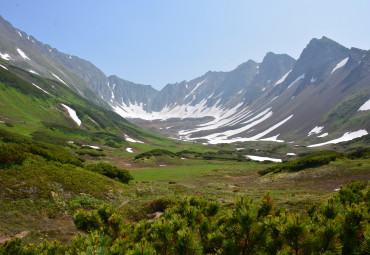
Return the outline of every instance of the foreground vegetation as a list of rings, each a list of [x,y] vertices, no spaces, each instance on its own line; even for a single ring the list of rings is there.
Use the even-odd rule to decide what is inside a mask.
[[[370,189],[367,182],[352,182],[333,195],[333,190],[351,179],[369,180],[369,149],[364,148],[347,153],[326,152],[309,154],[281,164],[266,162],[259,163],[248,160],[241,160],[239,152],[218,151],[164,150],[152,150],[132,156],[132,163],[143,165],[165,163],[170,165],[153,168],[144,168],[128,171],[106,163],[102,155],[100,160],[93,156],[79,154],[80,149],[107,153],[102,149],[95,150],[82,145],[65,143],[55,144],[40,141],[0,129],[0,184],[1,188],[0,225],[3,233],[11,236],[26,231],[22,238],[4,239],[0,248],[0,254],[367,254],[370,240],[369,213]],[[266,186],[271,192],[266,194]]]
[[[166,211],[161,217],[152,221],[143,221],[136,223],[125,223],[124,218],[115,211],[114,207],[105,204],[92,211],[78,210],[74,215],[74,221],[77,227],[85,233],[75,237],[71,245],[61,245],[57,242],[45,242],[39,245],[29,245],[23,246],[20,239],[14,239],[3,244],[0,248],[1,254],[176,254],[368,254],[370,247],[370,235],[369,212],[370,190],[366,182],[353,182],[339,190],[338,194],[328,199],[326,203],[319,207],[311,204],[304,213],[292,213],[274,206],[272,199],[267,193],[258,205],[246,197],[239,197],[235,203],[223,207],[217,202],[195,197],[185,198],[175,202],[157,200],[153,206]]]

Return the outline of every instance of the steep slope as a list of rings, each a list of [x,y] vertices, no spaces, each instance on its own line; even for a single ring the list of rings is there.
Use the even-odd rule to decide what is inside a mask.
[[[180,135],[183,135],[185,139],[196,139],[201,138],[206,139],[213,143],[258,140],[305,140],[307,136],[316,126],[325,125],[326,128],[316,134],[330,133],[327,138],[319,137],[325,139],[329,139],[345,132],[363,130],[362,134],[366,134],[369,127],[369,111],[358,112],[359,107],[368,100],[370,93],[369,89],[370,75],[368,65],[368,52],[356,49],[348,49],[327,38],[323,37],[321,40],[313,39],[304,50],[292,69],[278,81],[273,83],[272,87],[267,87],[251,105],[243,105],[238,109],[238,113],[224,118],[218,119],[194,129],[190,130],[180,131]],[[356,125],[334,125],[336,118],[331,119],[326,116],[330,111],[349,97],[356,98],[355,103],[350,105],[351,110],[341,117],[347,121],[350,118],[356,116]],[[309,136],[310,140],[317,136]]]

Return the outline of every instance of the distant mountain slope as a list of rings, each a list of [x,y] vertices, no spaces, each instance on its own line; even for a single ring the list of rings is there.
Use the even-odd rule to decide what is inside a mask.
[[[158,134],[141,129],[124,119],[116,113],[94,104],[78,94],[61,82],[41,77],[9,64],[0,59],[0,128],[32,137],[39,140],[66,145],[68,141],[73,141],[91,146],[98,149],[102,146],[106,146],[115,148],[126,147],[129,142],[147,142],[148,140],[153,144],[159,144],[170,141]]]
[[[283,141],[294,141],[305,144],[319,143],[340,137],[347,132],[358,132],[366,135],[369,130],[369,110],[357,110],[370,99],[369,51],[353,48],[349,49],[328,38],[312,39],[303,51],[300,57],[296,60],[285,54],[268,53],[260,64],[251,59],[229,72],[209,72],[195,79],[165,86],[160,92],[147,85],[141,85],[130,82],[113,75],[108,77],[89,62],[60,52],[39,42],[34,38],[12,27],[11,24],[0,18],[0,56],[3,62],[12,64],[35,74],[61,82],[90,101],[107,109],[111,109],[123,117],[145,128],[184,140],[217,143],[258,140]]]

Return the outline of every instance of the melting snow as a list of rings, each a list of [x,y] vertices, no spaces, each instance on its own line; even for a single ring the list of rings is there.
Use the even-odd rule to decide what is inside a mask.
[[[147,112],[143,107],[142,103],[139,104],[135,102],[134,104],[130,103],[127,104],[122,102],[122,105],[111,105],[115,112],[125,118],[139,118],[147,120],[152,120],[159,119],[164,120],[172,118],[179,118],[183,119],[188,117],[199,118],[210,116],[217,118],[225,114],[231,110],[225,109],[216,105],[221,101],[219,100],[211,107],[206,107],[207,100],[203,99],[202,101],[195,105],[191,105],[190,103],[181,105],[166,105],[161,111],[157,112]],[[240,107],[242,103],[241,104],[236,107]]]
[[[30,69],[29,72],[34,74],[39,75],[39,73],[37,73],[37,72]]]
[[[359,111],[363,111],[370,110],[370,99],[366,101],[358,110]]]
[[[125,134],[124,136],[125,136],[126,141],[133,143],[142,143],[143,145],[144,142],[137,140],[134,139],[129,137],[129,136]]]
[[[69,85],[65,82],[63,80],[53,73],[52,74],[53,76],[59,80],[59,81],[68,86]]]
[[[33,85],[37,88],[41,90],[45,93],[47,94],[51,94],[37,85],[33,83],[31,84]]]
[[[81,121],[78,117],[75,111],[76,110],[74,110],[68,106],[64,104],[61,105],[67,109],[70,116],[79,126],[81,125]]]
[[[9,60],[12,58],[8,55],[10,54],[4,53],[3,55],[0,51],[0,57],[5,60]]]
[[[322,132],[322,130],[324,127],[317,126],[311,130],[308,134],[308,136],[310,136],[314,134],[318,134]]]
[[[316,82],[317,78],[316,78],[313,76],[312,75],[310,82],[311,84],[315,82]]]
[[[255,161],[269,161],[278,162],[282,162],[282,160],[280,159],[266,157],[256,156],[250,155],[246,155],[246,157],[251,159]]]
[[[18,48],[16,49],[17,51],[21,56],[23,58],[26,60],[30,60],[30,58],[28,58],[28,56],[20,49]]]
[[[3,69],[8,70],[6,67],[0,64],[0,67],[5,68]]]
[[[297,78],[295,78],[297,79],[293,81],[287,88],[288,88],[292,87],[295,83],[302,79],[304,79],[305,75],[306,74],[303,74]]]
[[[129,147],[125,149],[127,150],[126,151],[130,153],[134,153],[133,149]]]
[[[284,142],[284,140],[281,140],[277,139],[280,134],[276,135],[271,137],[259,139],[259,141],[265,141],[280,142]]]
[[[97,146],[85,145],[81,145],[84,146],[89,147],[95,149],[99,149],[101,148]]]
[[[237,94],[239,95],[240,94],[244,91],[242,90],[240,90]]]
[[[276,124],[263,132],[250,138],[251,139],[252,139],[256,140],[261,138],[277,128],[285,123],[293,117],[293,115],[290,115],[290,116]]]
[[[350,57],[348,57],[344,59],[339,62],[334,68],[331,73],[331,74],[333,73],[338,69],[344,66],[345,66],[345,65],[347,62],[349,58]]]
[[[329,144],[336,144],[342,142],[353,140],[353,139],[361,137],[366,135],[369,133],[365,130],[357,130],[359,131],[351,132],[347,132],[341,137],[333,140],[318,144],[316,144],[308,146],[309,147],[316,147],[323,146]]]
[[[248,130],[254,126],[262,122],[272,116],[272,112],[267,112],[270,108],[256,116],[250,120],[249,122],[253,120],[253,122],[240,128],[228,130],[221,133],[215,133],[199,138],[193,138],[196,139],[205,139],[209,140],[211,144],[220,143],[229,143],[234,141],[234,139],[227,139],[227,138],[243,132]],[[199,128],[191,131],[183,132],[185,131],[179,132],[180,135],[184,135],[195,132],[196,131],[207,130],[210,128],[208,127],[202,127],[204,128]],[[260,119],[255,119],[258,118]]]
[[[289,70],[284,76],[283,74],[283,77],[276,82],[274,86],[275,86],[281,83],[285,80],[292,70],[293,69]]]
[[[322,134],[316,137],[320,138],[325,137],[329,134],[327,132]]]

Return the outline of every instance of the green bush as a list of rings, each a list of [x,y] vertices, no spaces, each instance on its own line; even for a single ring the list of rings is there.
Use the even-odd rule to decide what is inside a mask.
[[[36,141],[30,138],[0,129],[0,139],[5,143],[12,143],[16,144],[21,147],[23,151],[26,151],[35,155],[43,156],[47,160],[52,161],[56,161],[65,164],[72,164],[78,166],[83,166],[82,162],[85,161],[80,158],[73,155],[64,148],[60,146],[55,145],[42,142]]]
[[[0,144],[0,168],[5,168],[9,167],[14,164],[21,164],[26,158],[26,150],[21,146],[14,144]]]
[[[76,153],[79,155],[88,155],[92,157],[101,157],[105,156],[105,154],[99,151],[89,148],[87,149],[82,149],[76,150]]]
[[[304,169],[316,167],[321,166],[327,164],[332,161],[333,161],[337,158],[343,156],[341,153],[335,152],[316,152],[318,153],[313,153],[302,157],[296,160],[291,161],[273,166],[259,171],[258,172],[260,175],[264,175],[268,173],[278,173],[284,171],[290,172],[303,170]]]
[[[87,169],[91,171],[96,172],[103,175],[121,182],[127,184],[129,181],[134,179],[132,175],[130,174],[128,170],[122,169],[120,169],[114,166],[104,163],[100,162],[102,163],[93,164],[86,166],[86,170]]]
[[[363,149],[359,149],[354,151],[347,154],[347,157],[351,159],[362,158],[366,159],[370,158],[370,148],[361,148]]]
[[[146,152],[140,154],[135,156],[135,160],[142,159],[148,158],[146,159],[148,159],[152,157],[163,156],[169,156],[175,158],[176,158],[179,156],[174,153],[167,150],[159,149],[153,149],[153,150]]]
[[[80,209],[78,210],[77,210],[73,217],[74,219],[74,223],[79,230],[88,231],[96,230],[99,229],[102,224],[101,220],[97,212],[98,211],[87,211]]]
[[[45,242],[41,244],[23,246],[20,239],[14,239],[5,243],[0,246],[0,254],[155,254],[250,254],[254,255],[263,254],[369,254],[370,240],[369,208],[367,204],[368,193],[363,194],[368,188],[368,184],[364,182],[352,182],[341,189],[348,189],[361,195],[355,200],[350,196],[344,196],[339,193],[332,197],[316,211],[312,205],[306,212],[294,213],[276,208],[270,196],[266,194],[258,205],[246,197],[238,197],[232,207],[226,207],[219,211],[220,203],[196,197],[178,199],[171,208],[167,208],[162,217],[149,221],[143,221],[125,224],[122,216],[118,214],[113,205],[103,204],[96,210],[91,211],[77,210],[74,216],[74,222],[78,229],[86,232],[75,237],[72,244],[63,246],[56,243]],[[164,207],[162,201],[154,201],[155,207]]]
[[[89,194],[79,194],[69,201],[69,205],[73,211],[74,210],[79,208],[88,209],[94,209],[98,207],[101,202],[99,199],[97,199]]]

